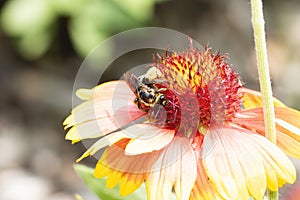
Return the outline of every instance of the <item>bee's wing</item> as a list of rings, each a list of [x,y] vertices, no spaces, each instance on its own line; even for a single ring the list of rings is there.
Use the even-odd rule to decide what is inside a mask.
[[[136,91],[138,88],[139,87],[144,85],[135,75],[128,71],[128,73],[127,71],[124,75],[124,78],[127,84],[134,93],[136,93]]]

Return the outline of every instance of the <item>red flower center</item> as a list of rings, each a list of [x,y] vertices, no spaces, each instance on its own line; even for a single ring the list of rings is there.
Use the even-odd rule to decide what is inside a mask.
[[[158,89],[165,88],[159,93],[164,95],[166,102],[164,105],[158,104],[148,109],[149,118],[156,124],[161,125],[165,128],[176,129],[184,131],[185,136],[196,130],[202,131],[209,127],[212,123],[222,123],[229,120],[241,109],[242,99],[239,90],[242,86],[241,82],[238,75],[226,61],[226,56],[219,54],[213,54],[210,49],[206,48],[203,52],[196,49],[192,49],[178,54],[174,53],[163,58],[159,57],[154,66],[161,72],[161,76],[153,81]]]

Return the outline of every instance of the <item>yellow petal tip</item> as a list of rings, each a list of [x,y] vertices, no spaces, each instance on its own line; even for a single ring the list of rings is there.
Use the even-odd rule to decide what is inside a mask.
[[[85,158],[91,155],[92,155],[91,152],[91,150],[87,150],[81,157],[76,160],[77,163],[84,159]]]
[[[76,92],[76,96],[82,100],[88,100],[92,98],[93,96],[93,90],[89,89],[78,89]]]

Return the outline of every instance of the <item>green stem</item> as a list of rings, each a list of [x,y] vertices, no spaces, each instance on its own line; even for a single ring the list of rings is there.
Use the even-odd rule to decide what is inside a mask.
[[[251,0],[252,24],[254,32],[254,36],[256,51],[257,62],[259,77],[261,93],[262,93],[263,107],[265,123],[266,131],[266,136],[271,142],[276,143],[276,134],[275,119],[275,115],[273,103],[272,91],[270,77],[268,60],[266,42],[264,25],[264,21],[262,0]],[[278,200],[278,192],[268,191],[268,200]]]

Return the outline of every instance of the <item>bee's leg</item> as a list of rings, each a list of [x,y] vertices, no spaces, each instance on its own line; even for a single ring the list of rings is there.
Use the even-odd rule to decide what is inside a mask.
[[[165,106],[167,104],[167,100],[163,94],[159,94],[159,95],[156,99],[155,103],[157,103],[163,106]]]
[[[141,103],[139,99],[137,97],[134,101],[134,103],[139,107],[137,108],[142,109]]]
[[[157,106],[159,105],[156,105],[152,108],[154,109],[150,109],[149,116],[153,119],[157,119],[158,117],[158,109],[157,111],[158,107]]]
[[[156,112],[155,117],[155,119],[158,119],[158,116],[159,112]]]
[[[146,112],[148,111],[146,109],[142,107],[142,104],[138,98],[137,97],[134,101],[135,104],[137,104],[138,108],[143,111]]]

